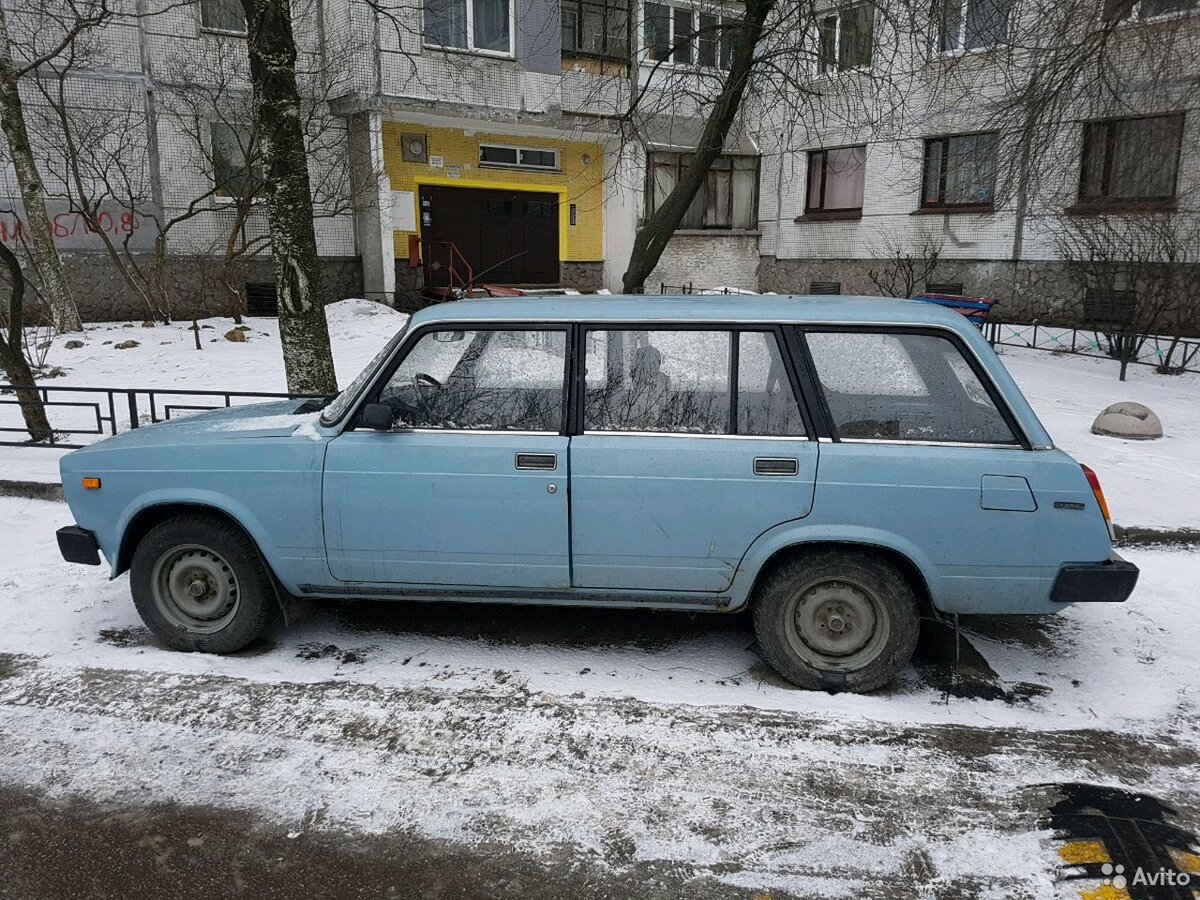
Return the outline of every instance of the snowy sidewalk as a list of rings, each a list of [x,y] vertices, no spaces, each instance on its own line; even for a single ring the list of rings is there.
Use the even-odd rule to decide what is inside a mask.
[[[53,534],[70,516],[63,504],[0,499],[0,518],[23,525],[0,549],[0,785],[127,807],[165,803],[248,813],[296,834],[407,835],[480,849],[503,846],[538,859],[574,858],[613,873],[666,869],[681,877],[799,896],[889,897],[896,883],[983,897],[1078,896],[1078,886],[1055,884],[1060,849],[1043,822],[1052,782],[1092,781],[1151,793],[1178,809],[1182,827],[1200,829],[1200,665],[1191,628],[1200,554],[1131,550],[1144,576],[1128,604],[1073,606],[1060,617],[976,619],[967,624],[970,641],[996,673],[1004,698],[990,700],[944,692],[946,671],[922,658],[890,689],[870,696],[826,695],[782,685],[757,658],[746,617],[414,603],[318,605],[306,620],[231,658],[175,653],[159,648],[135,616],[126,579],[59,560]]]

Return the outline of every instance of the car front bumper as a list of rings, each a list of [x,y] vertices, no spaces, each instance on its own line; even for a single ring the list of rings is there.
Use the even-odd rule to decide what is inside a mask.
[[[1136,585],[1139,574],[1139,568],[1114,553],[1109,560],[1099,563],[1065,565],[1061,568],[1052,588],[1050,600],[1060,603],[1093,602],[1123,602],[1130,596]]]
[[[77,525],[62,527],[56,533],[60,551],[64,559],[68,562],[92,565],[99,565],[101,561],[98,543],[92,532]]]

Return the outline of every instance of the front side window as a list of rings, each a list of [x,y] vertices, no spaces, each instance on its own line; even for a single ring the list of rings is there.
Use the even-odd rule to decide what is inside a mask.
[[[873,18],[872,7],[868,5],[853,5],[822,15],[818,22],[818,73],[852,69],[867,69],[871,65],[873,46]]]
[[[1177,170],[1183,130],[1183,114],[1085,123],[1080,192],[1080,201],[1095,203],[1133,201],[1170,202],[1175,198]]]
[[[808,213],[830,212],[861,213],[865,175],[866,145],[833,149],[810,151],[808,155],[808,183],[806,209]]]
[[[588,331],[585,353],[584,429],[588,431],[609,431],[696,434],[728,434],[730,421],[730,333],[721,331],[620,330],[622,331]]]
[[[249,127],[213,122],[210,126],[210,140],[215,193],[219,197],[244,199],[257,196],[262,193],[264,182],[262,164],[254,133]]]
[[[844,440],[905,441],[1016,445],[1018,441],[977,375],[954,342],[944,337],[918,333],[810,332],[806,338],[838,437]]]
[[[245,34],[247,30],[245,15],[241,0],[201,0],[200,6],[201,20],[202,27],[207,30],[226,32],[236,34]]]
[[[997,142],[995,134],[973,134],[930,139],[925,141],[922,207],[991,207],[993,203],[997,158]]]
[[[629,0],[563,0],[561,9],[562,23],[562,51],[564,55],[580,55],[623,60],[629,57]]]
[[[986,48],[998,45],[1006,40],[1011,0],[942,0],[935,8],[937,17],[938,47],[941,52]]]
[[[714,161],[706,177],[704,188],[697,193],[678,227],[685,229],[753,229],[757,223],[758,157],[722,155]],[[692,159],[692,155],[669,152],[654,152],[649,155],[648,206],[651,212],[655,211],[668,197]]]
[[[425,44],[447,48],[508,54],[512,54],[510,0],[425,0]]]
[[[395,427],[455,430],[512,430],[559,433],[564,422],[564,397],[566,334],[559,330],[441,330],[423,334],[381,390],[378,401],[391,407]]]
[[[678,65],[716,68],[727,71],[730,67],[740,21],[732,15],[700,12],[690,6],[678,6],[661,3],[646,3],[643,8],[643,49],[648,59],[657,62],[667,62]]]

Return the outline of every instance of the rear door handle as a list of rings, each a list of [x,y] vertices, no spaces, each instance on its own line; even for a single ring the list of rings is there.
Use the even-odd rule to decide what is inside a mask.
[[[794,476],[798,474],[798,460],[793,458],[759,457],[754,459],[754,474],[760,476]]]
[[[548,453],[532,453],[524,452],[516,454],[515,467],[522,470],[553,471],[557,469],[557,461],[556,454]]]

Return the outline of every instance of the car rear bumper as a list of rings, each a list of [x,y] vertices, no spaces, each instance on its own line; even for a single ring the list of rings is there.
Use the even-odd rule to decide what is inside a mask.
[[[1091,602],[1124,602],[1135,589],[1139,574],[1139,568],[1114,553],[1109,560],[1099,563],[1065,565],[1061,568],[1052,588],[1050,600],[1060,603]]]
[[[64,559],[69,562],[91,565],[99,565],[101,561],[98,543],[93,533],[76,525],[60,528],[56,533],[60,551]]]

